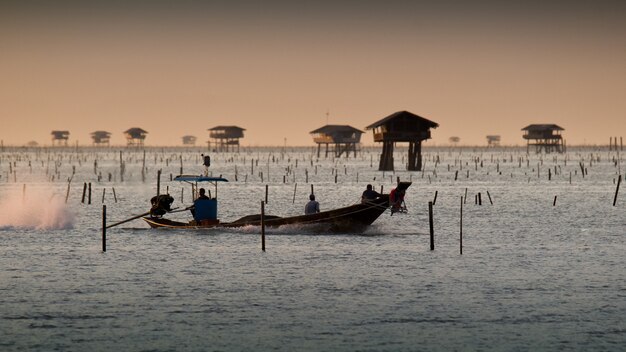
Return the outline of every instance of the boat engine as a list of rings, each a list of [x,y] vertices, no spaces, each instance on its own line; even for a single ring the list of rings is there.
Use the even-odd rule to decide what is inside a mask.
[[[160,217],[164,215],[171,210],[171,205],[175,199],[167,194],[162,194],[151,198],[151,202],[152,206],[150,210],[150,215],[153,217]]]

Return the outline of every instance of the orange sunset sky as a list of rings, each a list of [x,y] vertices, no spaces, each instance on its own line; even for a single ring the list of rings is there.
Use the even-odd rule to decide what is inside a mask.
[[[398,110],[407,110],[440,123],[427,145],[447,145],[449,136],[460,136],[462,145],[484,145],[486,134],[500,134],[504,145],[523,145],[521,128],[532,123],[555,123],[565,128],[564,135],[568,144],[608,144],[610,136],[626,136],[626,1],[332,1],[109,1],[104,2],[30,1],[0,1],[0,137],[6,145],[23,145],[31,140],[50,145],[50,130],[70,130],[70,143],[90,144],[89,133],[98,130],[111,131],[113,144],[124,144],[122,131],[137,126],[149,131],[146,145],[181,145],[181,135],[192,134],[205,142],[209,128],[218,125],[238,125],[246,129],[243,145],[284,145],[314,145],[309,132],[327,123],[351,125],[359,129]],[[362,137],[365,145],[373,145],[371,131]]]

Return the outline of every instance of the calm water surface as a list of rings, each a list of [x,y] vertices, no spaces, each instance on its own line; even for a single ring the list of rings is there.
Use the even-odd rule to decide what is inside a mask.
[[[311,350],[379,351],[530,350],[623,351],[626,344],[626,189],[619,193],[616,207],[612,206],[618,174],[624,171],[617,155],[604,150],[572,149],[565,155],[526,155],[525,149],[427,149],[425,172],[376,172],[377,152],[367,150],[356,159],[313,159],[311,150],[245,150],[240,153],[213,154],[212,173],[232,180],[218,189],[221,219],[230,220],[257,212],[269,183],[268,214],[293,215],[301,213],[310,189],[306,173],[324,210],[355,203],[368,182],[391,190],[397,177],[414,182],[407,194],[408,214],[381,217],[365,234],[330,234],[299,226],[268,231],[266,253],[260,250],[259,227],[230,230],[151,230],[140,219],[109,230],[106,254],[101,251],[102,192],[104,187],[109,223],[144,212],[156,190],[156,169],[163,169],[162,189],[168,189],[179,207],[182,187],[185,205],[189,203],[190,188],[169,180],[169,173],[179,174],[182,154],[185,173],[200,173],[199,150],[147,149],[145,183],[141,180],[143,152],[124,150],[125,178],[120,181],[119,150],[7,150],[0,154],[0,202],[4,210],[0,222],[0,351],[67,351],[192,351]],[[429,251],[428,204],[435,194],[435,251]],[[82,182],[92,182],[92,205],[81,204]],[[459,255],[460,206],[467,187],[467,198],[463,207],[463,255]],[[73,165],[75,169],[67,205],[64,201]],[[403,154],[396,154],[396,168],[401,168]],[[482,206],[474,204],[477,193],[481,192]],[[173,217],[182,221],[189,216],[180,212]],[[580,161],[588,173],[582,178]],[[116,189],[117,203],[113,200],[112,187]]]

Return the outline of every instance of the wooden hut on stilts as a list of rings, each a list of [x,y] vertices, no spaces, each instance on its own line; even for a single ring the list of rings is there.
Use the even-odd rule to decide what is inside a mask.
[[[52,145],[55,146],[67,146],[68,144],[69,137],[70,133],[69,131],[53,131],[51,132],[52,138]]]
[[[127,146],[130,147],[143,147],[146,136],[148,132],[140,128],[130,128],[130,129],[124,132],[125,136],[127,140]]]
[[[565,143],[560,132],[565,129],[555,124],[532,124],[522,129],[522,131],[525,131],[523,138],[527,140],[527,154],[531,145],[534,145],[536,149],[536,153],[541,153],[542,149],[546,153],[550,153],[553,151],[560,153],[565,152]]]
[[[188,135],[182,137],[182,142],[184,146],[195,146],[196,140],[198,139],[194,136]]]
[[[230,151],[230,146],[233,146],[233,152],[235,145],[237,148],[237,152],[239,152],[240,142],[239,144],[239,139],[244,137],[243,133],[244,129],[237,126],[217,126],[210,129],[210,137],[213,141],[216,151]],[[209,151],[211,148],[211,142],[209,139],[208,144]]]
[[[374,141],[383,143],[383,148],[380,160],[379,167],[379,171],[390,171],[394,170],[393,157],[393,151],[395,143],[400,142],[409,142],[408,161],[407,170],[412,171],[421,170],[422,166],[421,146],[422,142],[431,138],[430,128],[438,128],[438,124],[425,118],[406,111],[399,111],[380,120],[366,127],[366,129],[373,129]]]
[[[487,142],[487,146],[490,147],[498,147],[500,144],[501,136],[499,135],[488,135],[486,136]]]
[[[334,152],[335,157],[340,157],[344,152],[347,158],[352,151],[354,153],[354,157],[356,157],[358,145],[359,145],[361,136],[364,132],[357,129],[351,126],[345,125],[326,125],[309,133],[313,136],[314,142],[318,144],[317,151],[317,156],[319,159],[322,144],[325,144],[325,157],[328,157],[329,149],[329,145],[333,145],[330,151]]]
[[[110,144],[110,139],[111,133],[106,131],[96,131],[91,133],[91,136],[93,141],[93,145],[96,146],[109,146]]]

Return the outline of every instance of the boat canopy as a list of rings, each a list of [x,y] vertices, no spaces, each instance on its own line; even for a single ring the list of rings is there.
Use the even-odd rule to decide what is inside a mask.
[[[228,182],[228,180],[224,178],[220,177],[197,176],[195,175],[179,175],[174,178],[174,181],[196,182]]]

